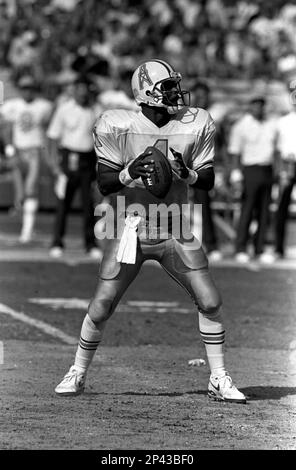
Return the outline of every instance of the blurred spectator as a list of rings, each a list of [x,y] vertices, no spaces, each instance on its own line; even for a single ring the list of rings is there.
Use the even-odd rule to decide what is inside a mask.
[[[273,180],[273,171],[276,134],[276,121],[267,117],[265,111],[266,100],[262,95],[250,99],[249,110],[232,128],[228,146],[228,150],[233,162],[233,168],[230,178],[232,184],[243,183],[241,214],[237,230],[236,249],[236,260],[244,263],[249,261],[247,246],[250,240],[249,229],[255,213],[258,225],[254,241],[255,255],[263,262],[269,262],[268,254],[264,254],[264,245],[269,213],[269,206],[271,199],[271,192]]]
[[[18,86],[21,96],[6,101],[1,108],[1,113],[7,124],[5,136],[6,143],[5,152],[7,157],[13,159],[13,176],[16,195],[14,200],[17,207],[23,205],[23,215],[22,228],[20,236],[20,243],[27,243],[31,241],[35,222],[36,213],[38,209],[38,189],[40,170],[41,158],[45,145],[45,129],[49,121],[52,109],[52,104],[48,101],[42,98],[38,97],[37,88],[37,84],[33,77],[29,76],[24,76],[18,81]]]
[[[134,99],[131,88],[131,80],[133,72],[128,70],[122,70],[117,80],[114,81],[114,87],[101,92],[98,97],[98,105],[100,109],[100,113],[108,109],[124,109],[138,111],[139,109]],[[97,112],[97,118],[99,113]]]
[[[278,130],[277,149],[279,153],[278,183],[279,185],[278,206],[275,216],[275,252],[276,256],[281,258],[285,256],[287,222],[289,217],[289,207],[291,199],[291,196],[296,179],[296,136],[295,132],[296,126],[296,106],[295,95],[294,98],[293,109],[287,114],[278,119]]]
[[[75,85],[74,97],[60,105],[56,110],[50,123],[47,133],[49,139],[51,159],[53,172],[56,177],[55,191],[58,199],[53,239],[50,255],[54,257],[60,257],[63,253],[67,219],[77,188],[81,189],[83,216],[84,222],[83,230],[84,236],[84,243],[86,251],[93,259],[101,259],[101,252],[96,246],[94,231],[94,200],[92,190],[92,185],[96,175],[96,157],[93,147],[92,131],[96,117],[93,108],[93,100],[91,84],[83,78],[78,78]]]
[[[0,65],[8,65],[7,62],[7,56],[9,48],[9,41],[11,26],[11,21],[9,17],[7,12],[7,8],[5,2],[1,1],[0,6]]]
[[[39,46],[36,33],[28,30],[23,32],[17,36],[13,38],[10,47],[8,54],[8,60],[13,69],[14,73],[14,77],[19,78],[19,76],[25,72],[29,72],[33,70],[37,62],[39,55]]]
[[[115,79],[118,71],[122,66],[128,66],[132,69],[144,57],[160,56],[172,60],[177,68],[192,68],[192,64],[187,60],[189,56],[195,63],[195,74],[202,70],[204,76],[244,78],[247,73],[252,78],[256,76],[274,77],[289,65],[296,53],[296,24],[295,6],[280,0],[271,6],[267,1],[256,2],[216,0],[166,0],[142,1],[140,11],[135,0],[114,1],[76,0],[53,0],[49,3],[45,0],[16,2],[0,0],[0,43],[2,47],[2,62],[9,63],[15,74],[22,66],[31,67],[46,78],[49,73],[59,72],[71,64],[75,67],[88,66],[104,69],[104,75]],[[284,34],[288,52],[289,62],[282,62],[281,46]]]
[[[193,191],[193,199],[195,204],[202,204],[202,239],[205,246],[205,250],[210,261],[217,261],[222,258],[222,254],[218,247],[218,243],[211,206],[211,198],[208,191],[194,188]],[[210,87],[204,82],[198,81],[192,85],[191,90],[193,100],[192,101],[193,106],[197,106],[207,110],[210,112],[210,102],[211,98],[210,93]]]

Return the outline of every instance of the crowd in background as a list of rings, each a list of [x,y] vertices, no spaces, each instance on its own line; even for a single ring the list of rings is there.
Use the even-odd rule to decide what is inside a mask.
[[[26,68],[32,69],[40,81],[46,82],[57,74],[72,70],[87,70],[101,78],[115,79],[124,71],[133,69],[142,57],[161,56],[188,76],[196,76],[228,78],[277,78],[296,70],[296,3],[277,0],[270,2],[263,0],[244,1],[218,0],[144,0],[140,2],[133,0],[8,0],[0,0],[0,66],[9,66],[15,78]]]
[[[136,0],[50,0],[0,0],[0,69],[9,70],[9,77],[19,94],[18,85],[23,76],[29,75],[34,78],[37,94],[51,103],[52,114],[62,105],[72,100],[75,94],[73,81],[79,76],[88,77],[88,89],[94,110],[94,115],[98,116],[104,109],[115,108],[137,109],[132,98],[130,82],[132,72],[143,58],[160,57],[173,65],[191,86],[197,83],[231,79],[244,80],[262,79],[266,82],[277,80],[289,85],[296,76],[296,4],[280,1],[255,1],[251,2],[224,0],[142,0],[140,9]],[[209,109],[217,125],[216,184],[211,196],[227,204],[222,211],[224,217],[229,203],[239,202],[243,193],[231,181],[231,165],[228,148],[231,128],[247,109],[243,107],[220,117],[214,101],[202,104],[203,98],[196,87],[193,94],[193,104]],[[206,235],[213,251],[220,251],[212,220],[204,213],[204,220],[208,220]],[[201,87],[202,92],[209,92],[206,85]],[[211,201],[207,200],[204,204],[209,206]]]

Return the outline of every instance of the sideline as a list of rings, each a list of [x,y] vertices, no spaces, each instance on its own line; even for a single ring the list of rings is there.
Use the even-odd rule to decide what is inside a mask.
[[[14,319],[30,325],[40,330],[48,335],[60,340],[65,343],[69,345],[74,345],[78,343],[78,339],[68,335],[58,328],[54,327],[49,324],[37,319],[35,319],[21,312],[17,312],[17,311],[4,304],[0,303],[0,313],[10,316]]]
[[[70,266],[78,266],[82,264],[94,264],[98,265],[100,261],[91,258],[79,250],[67,250],[61,258],[51,258],[49,255],[47,250],[38,248],[14,249],[8,249],[7,246],[4,250],[0,248],[0,261],[5,262],[28,262],[32,263],[37,262],[55,263],[64,264]],[[240,263],[230,257],[226,257],[220,261],[210,262],[210,266],[217,268],[237,268],[251,271],[272,270],[296,270],[296,258],[293,250],[293,257],[275,261],[271,264],[266,264],[258,262],[252,260],[245,264]],[[144,266],[154,266],[160,268],[162,267],[155,261],[149,260],[145,262]]]

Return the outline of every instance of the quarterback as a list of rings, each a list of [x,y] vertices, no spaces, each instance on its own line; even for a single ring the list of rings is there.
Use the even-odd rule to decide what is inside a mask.
[[[168,216],[165,225],[161,216],[149,221],[149,206],[160,203],[166,207],[181,207],[188,202],[188,185],[210,190],[214,183],[214,171],[213,167],[215,126],[209,113],[202,109],[189,106],[189,93],[181,89],[181,75],[163,60],[151,59],[139,65],[133,75],[131,85],[135,99],[140,108],[139,112],[124,110],[110,110],[103,113],[95,124],[94,133],[95,148],[98,158],[98,186],[103,195],[110,196],[115,207],[118,196],[125,197],[127,210],[122,214],[125,221],[124,229],[106,241],[104,256],[101,264],[98,284],[82,325],[80,338],[74,363],[55,390],[58,395],[65,396],[77,395],[84,391],[87,371],[102,337],[106,323],[128,287],[138,274],[144,261],[151,259],[158,261],[164,269],[188,294],[196,306],[201,337],[204,343],[211,374],[208,386],[208,396],[212,399],[246,404],[246,398],[235,386],[225,367],[223,346],[225,332],[222,320],[220,296],[208,269],[208,261],[199,242],[192,236],[190,241],[181,234],[175,235],[173,228],[173,219],[179,215]],[[156,167],[153,148],[157,148],[170,165],[172,182],[161,200],[146,188],[145,179],[153,178]],[[180,224],[185,223],[180,209]]]

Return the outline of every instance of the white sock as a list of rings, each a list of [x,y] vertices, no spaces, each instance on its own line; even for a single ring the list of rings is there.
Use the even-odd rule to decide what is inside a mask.
[[[102,323],[99,330],[87,313],[82,325],[79,343],[76,354],[74,366],[79,372],[84,373],[86,372],[94,356],[98,346],[101,342],[104,326]]]
[[[211,371],[211,375],[217,376],[221,376],[225,374],[224,356],[224,352],[223,348],[225,336],[225,332],[222,321],[221,314],[220,310],[213,314],[206,314],[202,312],[199,312],[199,327],[201,336],[204,343],[208,360],[209,366]]]
[[[35,222],[37,209],[38,209],[38,200],[34,198],[27,198],[24,202],[23,209],[23,213],[22,228],[20,238],[25,241],[29,241],[31,239]]]

